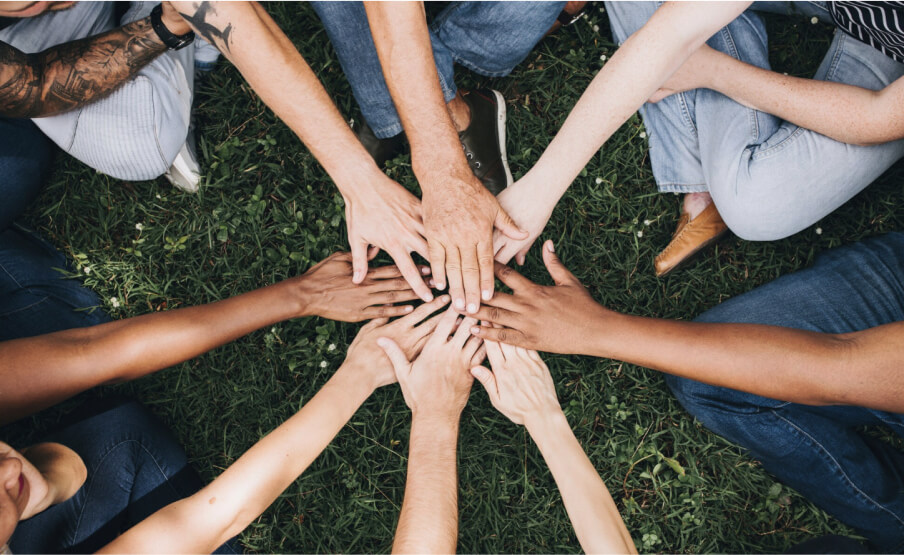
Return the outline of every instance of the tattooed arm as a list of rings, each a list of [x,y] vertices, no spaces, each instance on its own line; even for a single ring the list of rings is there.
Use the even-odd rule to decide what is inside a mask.
[[[36,54],[26,54],[7,44],[0,42],[0,115],[8,117],[40,117],[58,114],[98,100],[108,95],[148,63],[167,49],[154,31],[148,17],[98,35],[58,45]],[[165,5],[163,22],[170,31],[177,35],[189,32],[189,27],[172,8]]]

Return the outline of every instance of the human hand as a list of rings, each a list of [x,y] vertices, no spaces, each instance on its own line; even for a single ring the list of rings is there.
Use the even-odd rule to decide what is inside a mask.
[[[354,187],[345,197],[345,213],[353,264],[353,283],[360,284],[364,281],[368,268],[368,260],[377,252],[371,252],[370,245],[383,250],[390,255],[403,276],[419,298],[427,302],[434,298],[430,288],[425,284],[411,256],[411,252],[417,252],[426,258],[428,252],[421,215],[421,203],[417,198],[401,186],[378,171],[369,187]]]
[[[514,239],[525,239],[528,233],[520,229],[500,205],[498,201],[470,172],[468,180],[445,177],[445,182],[424,189],[422,206],[431,268],[437,289],[444,289],[447,281],[454,308],[460,312],[476,313],[482,300],[486,301],[492,298],[494,286],[493,267],[494,254],[492,240],[494,226],[503,234]]]
[[[495,229],[493,236],[493,250],[495,254],[495,260],[503,264],[508,264],[513,257],[519,265],[523,265],[528,251],[536,239],[542,232],[551,216],[555,201],[551,206],[539,198],[532,186],[530,173],[498,195],[497,199],[502,207],[528,234],[525,239],[514,239]]]
[[[486,352],[492,368],[492,372],[483,366],[475,366],[470,372],[484,386],[494,407],[516,424],[527,425],[533,420],[562,412],[556,393],[554,384],[548,368],[536,351],[492,341],[485,341]]]
[[[443,314],[417,358],[409,357],[392,337],[382,337],[377,341],[391,361],[406,402],[415,417],[435,417],[446,420],[458,418],[467,401],[473,379],[469,371],[470,367],[480,363],[485,355],[481,340],[470,336],[468,329],[476,320],[466,317],[459,322],[459,315],[452,308]]]
[[[717,69],[712,63],[720,57],[725,55],[704,44],[686,60],[682,66],[650,97],[649,102],[655,103],[671,95],[698,88],[708,88],[709,79]]]
[[[349,347],[342,369],[351,369],[371,378],[374,389],[397,381],[392,362],[376,341],[380,338],[388,338],[394,341],[408,359],[413,359],[419,354],[444,314],[439,314],[427,319],[434,312],[446,305],[450,299],[448,295],[443,295],[428,303],[422,304],[410,314],[390,322],[388,318],[376,319],[363,326]]]
[[[551,276],[555,282],[555,286],[542,286],[533,283],[509,267],[496,263],[496,276],[514,291],[512,295],[499,293],[479,310],[474,317],[503,327],[473,326],[472,333],[482,339],[507,343],[530,349],[566,354],[583,352],[600,328],[600,319],[611,313],[595,302],[586,289],[564,266],[555,254],[552,241],[545,241],[543,248],[543,260]]]
[[[418,295],[413,291],[396,266],[388,266],[371,269],[359,285],[352,282],[352,255],[348,253],[335,253],[310,269],[304,274],[291,281],[297,285],[295,291],[303,308],[302,315],[316,315],[339,321],[356,322],[374,318],[391,317],[407,314],[413,310],[413,306],[389,304],[417,299]],[[429,268],[421,267],[420,273],[429,273]]]

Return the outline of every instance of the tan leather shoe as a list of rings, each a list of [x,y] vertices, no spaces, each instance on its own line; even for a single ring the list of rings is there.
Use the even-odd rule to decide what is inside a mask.
[[[655,272],[658,277],[664,276],[690,260],[699,251],[721,238],[729,229],[722,219],[714,203],[710,203],[696,218],[690,221],[687,212],[682,212],[675,232],[670,242],[662,252],[656,257],[654,262]]]

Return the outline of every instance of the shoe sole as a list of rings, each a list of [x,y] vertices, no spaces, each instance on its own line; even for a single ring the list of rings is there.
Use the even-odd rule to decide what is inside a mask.
[[[496,99],[497,105],[499,108],[497,111],[497,139],[499,148],[501,155],[501,159],[506,178],[506,187],[510,187],[513,183],[513,178],[508,164],[506,144],[506,119],[507,121],[505,100],[500,92],[490,89]]]
[[[662,278],[679,269],[685,266],[693,260],[701,251],[725,237],[730,229],[725,229],[725,230],[708,240],[700,244],[697,248],[692,251],[679,262],[678,263],[661,274],[657,274],[657,277]]]

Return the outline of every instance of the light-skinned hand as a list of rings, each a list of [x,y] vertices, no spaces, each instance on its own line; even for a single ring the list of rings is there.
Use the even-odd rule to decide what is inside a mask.
[[[443,419],[457,419],[466,404],[473,380],[469,369],[483,359],[485,352],[481,340],[470,335],[468,328],[476,322],[473,318],[460,318],[454,310],[450,309],[443,314],[419,355],[415,358],[409,356],[393,337],[384,336],[377,341],[391,361],[406,402],[415,418],[424,417],[435,417]]]
[[[376,341],[381,338],[390,338],[403,352],[406,357],[413,359],[418,355],[446,312],[427,318],[432,314],[449,303],[449,295],[443,295],[430,302],[422,304],[409,314],[401,318],[391,321],[387,318],[375,319],[363,326],[349,347],[343,367],[355,371],[371,378],[374,389],[397,381],[392,362]]]
[[[529,424],[532,419],[540,419],[562,412],[556,393],[554,383],[547,366],[536,351],[490,341],[485,341],[485,347],[492,371],[483,366],[476,366],[471,369],[471,373],[484,387],[494,407],[515,423],[521,425]]]
[[[422,274],[412,258],[411,253],[416,252],[426,258],[428,251],[421,211],[421,202],[412,194],[396,182],[378,172],[374,178],[377,182],[368,187],[357,187],[345,199],[345,213],[353,264],[352,282],[362,284],[368,274],[368,261],[382,249],[392,258],[402,275],[419,298],[427,302],[433,300],[433,294],[422,278]]]

